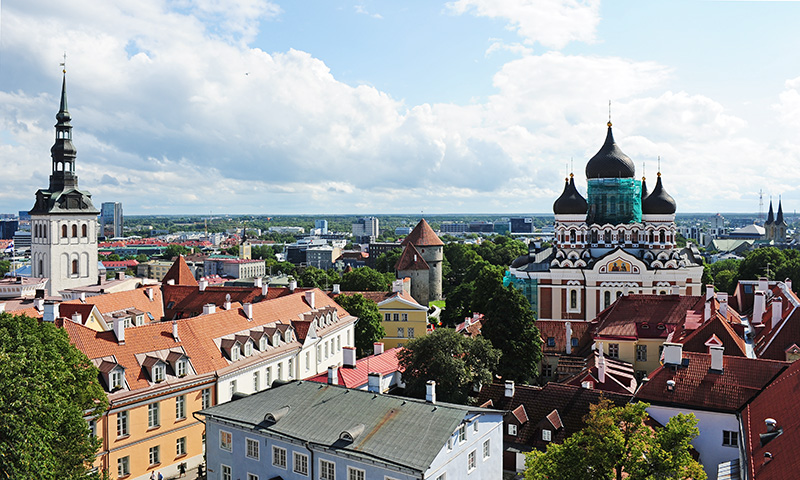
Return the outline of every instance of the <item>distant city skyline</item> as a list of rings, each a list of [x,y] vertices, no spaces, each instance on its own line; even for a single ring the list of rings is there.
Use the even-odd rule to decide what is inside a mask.
[[[573,169],[579,190],[586,195],[584,165],[604,142],[609,105],[617,145],[636,162],[636,176],[654,182],[659,156],[665,189],[675,198],[679,215],[695,212],[759,213],[759,189],[764,191],[764,211],[781,197],[788,216],[800,203],[800,66],[794,61],[800,42],[794,23],[800,12],[800,2],[727,1],[603,2],[596,0],[347,1],[310,0],[306,2],[238,0],[232,2],[143,0],[134,8],[92,0],[55,4],[43,0],[11,1],[0,6],[0,150],[5,172],[0,181],[0,213],[31,209],[36,190],[47,184],[60,85],[62,55],[66,52],[67,88],[81,188],[91,192],[96,203],[122,202],[127,216],[177,214],[387,215],[420,212],[424,215],[511,212],[549,213],[568,172]]]

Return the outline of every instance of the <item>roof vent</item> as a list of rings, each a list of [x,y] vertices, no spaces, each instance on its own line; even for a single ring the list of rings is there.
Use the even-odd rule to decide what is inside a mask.
[[[339,439],[348,442],[352,442],[363,432],[365,428],[365,424],[358,424],[352,428],[351,428],[340,433]]]
[[[674,391],[676,383],[674,380],[669,380],[666,382],[667,388],[670,391]]]
[[[276,410],[272,412],[267,412],[264,417],[264,420],[274,423],[278,422],[281,419],[289,412],[290,407],[289,405],[285,405]]]
[[[766,418],[765,421],[766,426],[768,432],[772,432],[776,430],[777,425],[777,421],[775,419],[771,418]]]

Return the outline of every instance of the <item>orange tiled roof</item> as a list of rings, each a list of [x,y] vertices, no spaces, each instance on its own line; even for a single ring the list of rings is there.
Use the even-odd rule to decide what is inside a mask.
[[[436,234],[424,218],[422,218],[412,231],[401,243],[402,247],[408,244],[412,244],[418,246],[443,246],[444,244]]]
[[[379,373],[385,376],[400,370],[397,354],[402,350],[401,346],[396,348],[390,349],[379,355],[371,355],[358,360],[357,359],[355,368],[338,367],[338,374],[339,384],[349,388],[358,388],[368,384],[368,374],[372,372]],[[311,381],[322,383],[327,383],[327,372],[308,379]]]
[[[594,335],[597,340],[603,337],[622,338],[665,338],[677,328],[685,319],[689,310],[695,310],[698,303],[702,306],[705,298],[697,296],[661,295],[631,294],[619,298],[609,307],[599,314],[597,318],[598,324]]]
[[[133,308],[149,313],[153,316],[154,320],[158,321],[163,318],[164,313],[161,290],[154,286],[147,286],[132,290],[105,294],[87,297],[84,301],[78,299],[65,302],[61,305],[78,304],[88,304],[96,306],[99,312],[104,315],[113,312]],[[153,300],[150,300],[147,291],[152,289]]]

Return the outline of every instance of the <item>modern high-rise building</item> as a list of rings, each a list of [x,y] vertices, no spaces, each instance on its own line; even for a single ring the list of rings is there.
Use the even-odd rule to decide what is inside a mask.
[[[64,74],[59,111],[56,116],[55,142],[51,149],[51,171],[48,188],[37,190],[34,207],[29,211],[31,218],[31,253],[32,277],[49,277],[48,290],[49,295],[57,295],[64,289],[80,287],[96,282],[98,277],[97,217],[100,212],[92,205],[91,194],[78,188],[78,178],[75,172],[76,149],[72,142],[72,128],[67,105],[66,84]]]
[[[358,221],[352,224],[352,232],[356,242],[361,243],[368,243],[373,242],[379,237],[379,220],[375,217],[365,217],[358,220]]]
[[[317,219],[319,220],[315,220],[315,230],[319,230],[318,234],[323,235],[327,235],[328,233],[328,221],[323,219]]]
[[[119,237],[123,237],[123,210],[121,202],[105,202],[101,204],[100,222],[101,226],[101,233],[105,238]]]

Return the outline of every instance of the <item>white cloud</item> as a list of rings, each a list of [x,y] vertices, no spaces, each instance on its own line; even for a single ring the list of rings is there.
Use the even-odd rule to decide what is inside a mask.
[[[562,49],[569,43],[574,41],[585,42],[594,42],[597,26],[600,20],[599,11],[600,0],[512,0],[499,2],[495,0],[456,0],[447,4],[448,8],[456,14],[470,13],[474,15],[505,20],[508,28],[524,38],[526,44],[538,43],[549,48]]]

